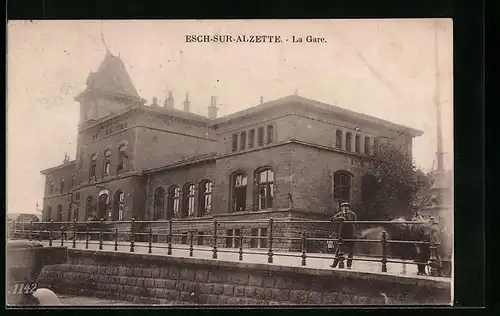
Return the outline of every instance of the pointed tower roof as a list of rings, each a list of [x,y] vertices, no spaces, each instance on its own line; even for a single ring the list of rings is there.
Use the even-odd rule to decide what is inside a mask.
[[[99,90],[121,96],[126,96],[134,98],[140,98],[123,62],[119,56],[114,56],[108,50],[105,57],[101,63],[97,71],[90,73],[87,82],[87,90]]]

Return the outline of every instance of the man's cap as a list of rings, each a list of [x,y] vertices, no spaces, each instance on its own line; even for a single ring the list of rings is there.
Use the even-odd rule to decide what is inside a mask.
[[[350,203],[346,202],[344,202],[340,204],[340,207],[345,207],[343,206],[351,207]]]

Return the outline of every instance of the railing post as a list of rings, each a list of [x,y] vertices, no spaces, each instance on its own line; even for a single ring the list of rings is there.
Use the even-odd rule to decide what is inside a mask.
[[[24,226],[24,222],[22,222],[21,225],[21,238],[19,239],[24,240],[24,231],[25,227]]]
[[[439,227],[438,228],[438,223],[433,216],[432,218],[431,216],[431,224],[432,224],[430,236],[430,248],[429,246],[430,252],[430,275],[433,276],[437,276],[439,275],[440,263],[438,251],[439,239],[438,241],[437,231]]]
[[[191,257],[193,257],[193,244],[194,232],[192,229],[190,232],[190,238],[189,255]]]
[[[116,226],[115,231],[115,237],[114,250],[117,251],[118,249],[118,229]]]
[[[172,221],[170,218],[169,222],[169,226],[168,241],[168,246],[167,255],[172,255]]]
[[[344,253],[344,243],[342,235],[342,231],[344,218],[341,217],[337,220],[339,221],[338,234],[338,252],[339,268],[343,269],[344,268],[345,268],[344,262],[345,258]]]
[[[270,218],[269,221],[269,227],[268,247],[268,263],[273,263],[273,247],[272,249],[273,241],[273,218]]]
[[[52,245],[53,236],[52,231],[52,222],[54,221],[50,220],[49,225],[49,247],[53,246]]]
[[[381,236],[382,250],[382,260],[381,258],[382,266],[382,272],[387,272],[387,235],[386,231],[383,231]]]
[[[38,241],[41,242],[42,240],[42,233],[41,226],[39,226],[38,229]]]
[[[134,252],[134,247],[135,239],[134,232],[135,222],[135,218],[132,218],[131,224],[130,235],[130,252]]]
[[[243,259],[243,241],[244,229],[242,226],[240,230],[239,243],[239,261],[242,261]]]
[[[152,252],[152,238],[153,240],[152,228],[150,228],[149,231],[149,238],[148,253],[151,254]]]
[[[306,251],[306,232],[307,231],[303,230],[302,235],[302,253],[301,257],[302,259],[301,264],[302,266],[306,266],[306,256],[307,258]]]
[[[105,219],[101,218],[100,223],[99,241],[99,250],[102,250],[103,248],[103,234],[104,224],[104,220]]]
[[[32,235],[33,223],[31,220],[30,224],[30,228],[28,233],[28,237],[29,241],[32,241]]]
[[[85,249],[88,249],[89,243],[89,226],[88,221],[86,224],[85,222],[86,228],[86,240]]]
[[[60,228],[61,234],[61,246],[65,245],[64,244],[64,224],[62,224]]]
[[[213,259],[217,259],[217,228],[218,224],[216,220],[213,223],[214,227],[213,238]]]
[[[77,231],[77,219],[75,216],[73,223],[73,239],[72,248],[76,248]]]

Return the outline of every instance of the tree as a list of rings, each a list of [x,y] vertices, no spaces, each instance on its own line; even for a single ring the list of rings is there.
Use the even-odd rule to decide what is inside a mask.
[[[413,214],[413,202],[415,201],[417,192],[423,189],[430,187],[431,183],[430,178],[423,172],[416,167],[412,158],[404,153],[396,146],[390,143],[380,143],[377,152],[372,161],[372,170],[376,180],[369,198],[363,201],[361,207],[366,219],[381,220],[388,220],[400,217],[411,217]]]

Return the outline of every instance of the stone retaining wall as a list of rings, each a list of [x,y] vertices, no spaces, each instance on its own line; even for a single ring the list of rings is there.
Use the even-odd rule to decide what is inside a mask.
[[[89,295],[98,297],[142,303],[166,304],[227,305],[353,305],[450,304],[450,280],[356,272],[345,270],[327,270],[234,262],[228,262],[189,258],[181,258],[162,256],[68,249],[68,264],[46,266],[39,280],[40,286],[46,286],[61,294]]]

